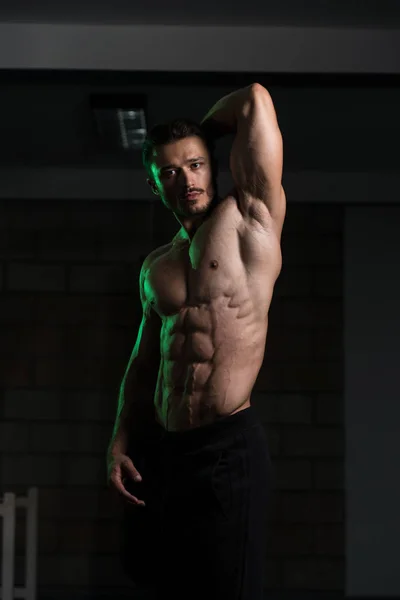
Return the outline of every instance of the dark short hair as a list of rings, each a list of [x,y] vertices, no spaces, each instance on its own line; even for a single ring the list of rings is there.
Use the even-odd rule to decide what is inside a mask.
[[[151,168],[153,151],[155,147],[171,143],[175,141],[195,136],[201,138],[205,143],[210,154],[212,167],[214,175],[216,175],[217,169],[217,162],[214,155],[215,145],[212,139],[208,137],[199,123],[187,118],[178,118],[168,122],[157,124],[150,130],[146,137],[142,147],[142,158],[143,164],[148,174],[151,175]]]

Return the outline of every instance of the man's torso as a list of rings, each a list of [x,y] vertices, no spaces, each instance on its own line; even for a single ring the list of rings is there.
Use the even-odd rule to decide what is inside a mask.
[[[228,196],[216,206],[211,215],[197,230],[191,242],[178,237],[170,244],[154,252],[145,279],[145,294],[162,322],[160,341],[160,365],[154,400],[156,419],[166,430],[184,430],[212,422],[219,416],[231,414],[249,405],[251,392],[263,360],[268,321],[268,315],[274,284],[281,268],[281,257],[279,239],[267,218],[262,226],[243,217],[233,196]]]

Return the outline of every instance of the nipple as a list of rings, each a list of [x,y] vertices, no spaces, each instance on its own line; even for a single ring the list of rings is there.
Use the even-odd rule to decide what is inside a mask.
[[[218,261],[216,260],[212,260],[210,263],[210,267],[213,269],[217,269],[218,267]]]

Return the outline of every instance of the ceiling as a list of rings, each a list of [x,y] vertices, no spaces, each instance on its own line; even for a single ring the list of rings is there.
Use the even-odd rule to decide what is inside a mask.
[[[361,28],[386,28],[391,29],[400,27],[400,0],[306,0],[302,3],[298,0],[272,0],[260,2],[260,0],[217,0],[205,0],[189,3],[185,0],[153,0],[149,3],[130,0],[90,0],[68,0],[53,2],[46,0],[0,0],[0,22],[13,22],[105,24],[142,24],[248,25],[323,26]]]
[[[50,73],[44,81],[40,72],[23,73],[17,71],[10,73],[0,72],[0,129],[3,135],[0,150],[0,166],[73,166],[81,168],[126,167],[141,168],[140,153],[125,158],[100,149],[89,104],[90,93],[145,93],[148,97],[148,115],[150,124],[176,116],[190,116],[197,119],[222,95],[244,84],[235,73],[228,82],[220,73],[213,81],[203,81],[199,74],[191,81],[186,74],[167,74],[167,79],[159,80],[152,73],[149,81],[141,81],[138,73],[127,73],[122,81],[114,72],[102,81],[92,73]],[[323,74],[310,77],[299,75],[279,79],[256,77],[273,92],[285,141],[285,166],[289,170],[315,169],[329,171],[394,171],[398,169],[397,144],[400,134],[400,80],[387,84],[373,75],[362,85],[352,73],[342,82],[332,74],[330,81],[324,81]],[[43,0],[0,0],[0,22],[164,24],[238,24],[357,27],[376,28],[400,28],[400,0],[306,0],[302,3],[298,0],[248,1],[211,0],[189,3],[179,0],[143,2],[132,0],[98,0],[94,2],[74,0],[52,2]]]

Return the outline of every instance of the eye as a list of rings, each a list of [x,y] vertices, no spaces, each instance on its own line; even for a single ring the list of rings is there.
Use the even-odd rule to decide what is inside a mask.
[[[192,167],[195,167],[197,165],[196,169],[197,168],[201,166],[201,163],[192,163]]]

